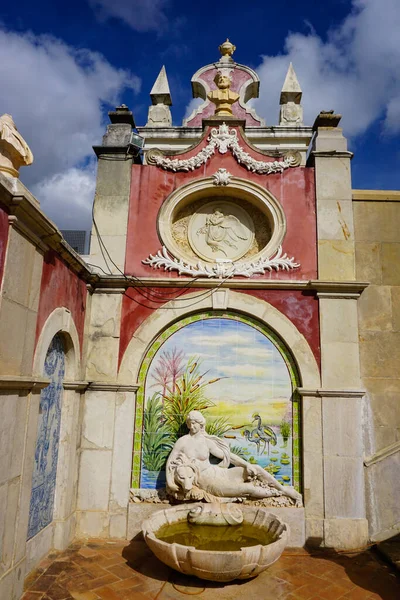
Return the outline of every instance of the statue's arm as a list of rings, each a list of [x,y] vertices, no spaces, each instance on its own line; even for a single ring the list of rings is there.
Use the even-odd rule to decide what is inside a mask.
[[[213,440],[209,439],[208,438],[207,442],[210,453],[217,458],[224,459],[224,454],[221,448],[218,447]],[[249,463],[237,455],[230,452],[230,463],[236,466],[241,466],[245,468],[249,467]]]
[[[167,487],[170,491],[175,492],[180,491],[174,480],[174,472],[175,468],[172,464],[175,462],[182,450],[181,446],[183,445],[180,443],[181,437],[175,444],[167,460],[166,467],[166,479]]]

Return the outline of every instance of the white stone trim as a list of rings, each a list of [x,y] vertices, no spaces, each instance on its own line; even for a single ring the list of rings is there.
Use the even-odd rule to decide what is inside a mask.
[[[0,376],[0,390],[24,390],[25,392],[34,391],[39,391],[49,385],[49,380],[43,377],[5,376]]]
[[[296,391],[302,396],[310,397],[325,398],[352,398],[357,399],[361,398],[366,394],[365,390],[357,390],[353,389],[349,390],[343,389],[327,389],[323,388],[315,389],[310,389],[298,387]]]
[[[230,290],[227,305],[227,309],[256,318],[278,334],[291,352],[297,365],[303,387],[318,389],[320,385],[320,374],[316,360],[307,341],[290,320],[278,310],[263,300],[241,293]],[[185,307],[181,301],[172,301],[157,310],[144,321],[136,331],[125,352],[119,369],[118,382],[137,381],[140,367],[144,354],[155,338],[165,329],[174,322],[196,311],[209,310],[213,308],[212,292],[206,298],[201,291],[184,296],[188,301]],[[198,302],[193,306],[199,296]]]
[[[40,377],[44,370],[44,365],[47,352],[52,339],[58,333],[63,333],[68,334],[71,344],[65,348],[66,366],[66,377],[71,381],[79,378],[80,368],[80,348],[79,339],[76,327],[69,310],[63,307],[57,307],[49,316],[43,326],[36,347],[33,365],[33,372]]]
[[[400,451],[400,441],[398,441],[380,450],[373,455],[364,459],[364,467],[370,467]]]
[[[111,382],[112,383],[104,382],[90,382],[86,390],[91,391],[95,390],[100,391],[127,392],[136,392],[139,387],[139,384],[126,384]]]

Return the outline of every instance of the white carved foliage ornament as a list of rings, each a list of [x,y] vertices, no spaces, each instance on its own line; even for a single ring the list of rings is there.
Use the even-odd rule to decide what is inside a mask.
[[[176,159],[165,157],[160,150],[155,149],[148,151],[146,157],[147,163],[160,167],[166,170],[177,171],[192,171],[198,168],[207,162],[215,153],[216,149],[224,155],[229,149],[238,162],[250,171],[259,174],[264,174],[281,173],[287,168],[299,166],[301,158],[299,152],[287,152],[283,161],[273,161],[271,162],[259,161],[250,156],[239,144],[237,136],[237,131],[228,127],[226,123],[222,123],[218,128],[211,129],[210,135],[207,140],[208,144],[194,156],[188,159]]]
[[[155,255],[150,255],[147,259],[142,262],[156,269],[162,269],[166,271],[178,271],[178,275],[200,276],[211,278],[229,278],[235,276],[241,276],[250,277],[256,274],[263,274],[267,271],[277,270],[284,270],[288,271],[300,266],[293,257],[289,258],[286,253],[284,255],[281,246],[278,249],[276,254],[271,258],[262,257],[255,261],[236,262],[226,261],[219,261],[214,263],[208,264],[199,261],[194,265],[170,255],[164,245]]]

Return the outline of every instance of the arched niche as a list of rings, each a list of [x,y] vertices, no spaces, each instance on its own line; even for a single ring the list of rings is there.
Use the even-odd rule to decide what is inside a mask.
[[[80,346],[78,333],[70,311],[63,307],[57,307],[49,316],[44,324],[38,339],[35,352],[33,364],[33,373],[38,376],[42,376],[44,371],[44,367],[47,351],[54,336],[58,333],[62,334],[65,352],[65,378],[72,381],[80,379]]]
[[[135,332],[123,356],[118,375],[118,382],[125,384],[130,384],[138,381],[140,365],[147,350],[158,335],[176,321],[196,312],[207,310],[214,310],[213,297],[217,294],[226,294],[224,308],[256,319],[276,333],[289,350],[298,370],[301,386],[314,390],[320,386],[320,377],[319,368],[313,353],[306,339],[286,316],[270,304],[258,298],[231,290],[219,290],[213,294],[205,294],[203,290],[184,295],[184,300],[170,301],[161,308],[157,310],[142,323]]]
[[[143,467],[142,461],[143,443],[142,435],[146,416],[144,384],[147,370],[154,357],[166,339],[180,329],[201,319],[229,318],[241,323],[246,323],[260,332],[273,343],[282,356],[290,373],[292,392],[300,385],[304,387],[318,388],[320,380],[319,370],[313,354],[305,338],[288,318],[266,302],[245,294],[226,290],[215,292],[225,295],[226,308],[219,310],[211,294],[204,296],[204,291],[188,295],[183,302],[170,302],[164,308],[157,311],[142,324],[136,332],[124,355],[119,375],[121,381],[137,381],[139,385],[136,408],[133,473],[133,487],[141,487]],[[293,469],[290,481],[299,487],[301,459],[298,442],[293,447]],[[299,438],[300,420],[298,398],[293,398],[293,439]]]
[[[27,539],[32,541],[29,545],[29,552],[34,564],[42,556],[36,550],[37,543],[32,540],[44,538],[42,552],[47,552],[52,546],[61,547],[68,542],[73,530],[66,535],[60,530],[69,528],[66,519],[70,518],[74,501],[71,494],[77,472],[75,463],[77,430],[73,427],[79,413],[79,397],[75,398],[75,390],[64,390],[64,382],[78,381],[80,374],[80,350],[78,334],[69,310],[60,306],[50,314],[43,327],[38,340],[34,357],[33,372],[35,376],[48,378],[50,384],[40,392],[40,398],[31,396],[29,425],[35,430],[32,452],[27,453],[25,467],[28,472],[32,472],[32,487],[29,504],[29,516]],[[61,525],[52,537],[46,532],[57,520]]]

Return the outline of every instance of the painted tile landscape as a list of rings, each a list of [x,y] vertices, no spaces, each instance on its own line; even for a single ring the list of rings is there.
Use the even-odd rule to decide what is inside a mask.
[[[165,486],[165,461],[177,438],[187,432],[185,421],[189,411],[195,409],[202,411],[207,420],[206,429],[208,433],[220,436],[228,442],[232,451],[252,463],[257,463],[271,472],[281,483],[293,485],[293,471],[292,448],[293,426],[292,380],[286,361],[276,346],[262,331],[243,321],[225,316],[196,320],[175,331],[160,345],[149,364],[144,387],[144,412],[139,487],[144,488],[159,488]]]

